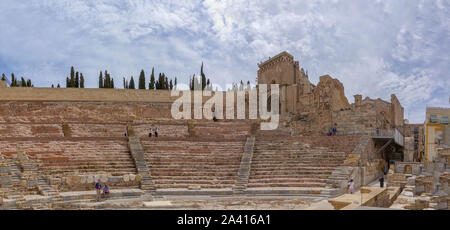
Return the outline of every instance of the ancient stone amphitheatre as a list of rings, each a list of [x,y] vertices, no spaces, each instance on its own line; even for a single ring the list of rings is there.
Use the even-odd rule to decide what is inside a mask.
[[[259,64],[258,84],[280,84],[280,122],[277,130],[260,130],[261,120],[254,119],[182,120],[171,119],[171,105],[176,98],[167,90],[92,89],[50,88],[22,88],[0,87],[0,155],[1,193],[0,209],[244,209],[353,209],[373,207],[388,208],[394,203],[404,186],[394,184],[387,188],[374,185],[387,169],[387,159],[395,161],[404,147],[402,131],[404,125],[403,108],[393,93],[389,102],[355,95],[355,102],[350,104],[344,94],[344,85],[329,75],[321,76],[318,85],[312,84],[297,61],[286,51]],[[95,202],[94,182],[99,180],[111,186],[111,199]],[[356,182],[356,194],[347,194],[347,183],[351,178]],[[159,138],[148,136],[149,128],[159,128]],[[336,126],[336,135],[328,136],[328,130]]]

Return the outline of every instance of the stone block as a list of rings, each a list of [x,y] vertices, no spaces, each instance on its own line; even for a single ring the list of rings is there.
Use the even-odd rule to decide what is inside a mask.
[[[103,174],[99,175],[100,179],[103,183],[107,183],[108,181],[108,176],[106,174]]]
[[[112,176],[108,178],[109,183],[120,183],[122,179],[122,176]]]
[[[139,182],[142,180],[142,175],[141,174],[137,174],[135,179],[138,183]]]
[[[190,185],[189,187],[188,185],[188,190],[201,190],[201,186],[199,185]]]
[[[407,185],[411,185],[414,186],[415,184],[415,179],[416,179],[414,176],[412,177],[407,178]]]

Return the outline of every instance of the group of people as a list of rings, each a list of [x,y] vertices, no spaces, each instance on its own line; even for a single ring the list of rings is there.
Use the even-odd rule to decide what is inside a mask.
[[[329,129],[328,136],[335,136],[337,132],[337,127],[336,129],[337,124],[334,124],[334,127]]]
[[[157,139],[158,135],[158,129],[156,126],[154,133],[154,134]],[[152,137],[152,128],[150,128],[149,135],[149,137]]]
[[[96,193],[96,201],[100,201],[101,198],[110,198],[110,190],[109,185],[106,184],[102,185],[100,180],[98,180],[95,185]],[[103,193],[102,191],[103,189]]]
[[[158,133],[159,133],[157,126],[154,131],[154,136],[157,137],[158,137]],[[149,135],[149,137],[152,137],[153,130],[151,129],[153,128],[150,128]],[[128,128],[127,130],[126,128],[124,136],[127,137],[129,136],[128,132]]]

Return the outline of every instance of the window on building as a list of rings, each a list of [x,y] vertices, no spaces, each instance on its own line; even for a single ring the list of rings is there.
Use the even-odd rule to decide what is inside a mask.
[[[438,122],[437,115],[430,115],[430,123],[437,123]]]
[[[415,127],[413,132],[415,133],[413,134],[418,134],[419,130],[417,127]]]
[[[448,116],[444,116],[442,117],[441,118],[440,123],[443,124],[449,124],[449,120]]]

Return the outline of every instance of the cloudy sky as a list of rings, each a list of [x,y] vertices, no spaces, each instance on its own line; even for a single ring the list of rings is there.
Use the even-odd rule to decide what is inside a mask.
[[[180,82],[186,82],[190,75],[199,72],[202,61],[206,75],[215,83],[222,85],[240,80],[256,82],[257,63],[286,50],[291,53],[309,73],[311,82],[317,85],[319,76],[329,74],[343,82],[347,98],[353,103],[353,95],[359,93],[372,98],[380,98],[389,101],[391,93],[395,93],[405,108],[405,117],[416,123],[424,122],[425,106],[449,107],[450,69],[449,61],[450,45],[450,0],[360,0],[356,1],[332,0],[281,0],[261,1],[215,0],[193,1],[99,0],[0,0],[0,72],[9,75],[12,71],[19,77],[31,78],[35,86],[44,87],[59,83],[63,85],[72,65],[85,76],[87,87],[97,87],[99,71],[107,69],[115,79],[117,86],[122,87],[122,77],[138,76],[141,69],[149,73],[154,66],[157,73],[164,72],[170,77],[177,77]]]

